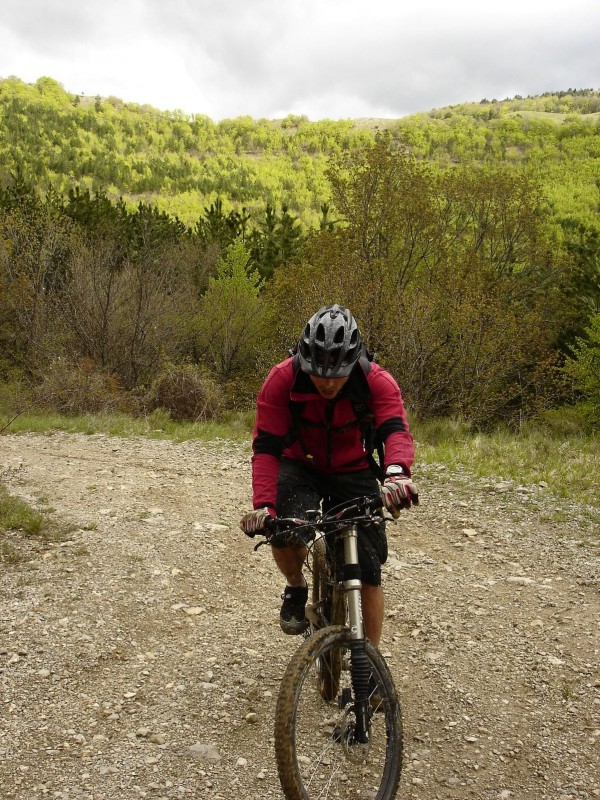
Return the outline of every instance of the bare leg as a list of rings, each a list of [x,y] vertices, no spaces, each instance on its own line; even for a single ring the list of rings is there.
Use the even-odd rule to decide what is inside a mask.
[[[374,644],[378,647],[380,640],[383,626],[384,606],[384,599],[382,587],[363,584],[361,594],[365,635]]]
[[[306,584],[302,569],[307,553],[306,547],[290,547],[280,548],[272,548],[273,557],[278,567],[285,577],[288,586],[293,587],[305,586]]]

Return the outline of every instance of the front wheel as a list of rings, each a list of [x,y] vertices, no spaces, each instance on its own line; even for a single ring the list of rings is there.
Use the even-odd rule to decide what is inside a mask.
[[[334,579],[331,567],[326,554],[325,540],[321,538],[315,542],[313,554],[313,589],[312,593],[314,614],[314,618],[318,623],[312,627],[314,631],[333,625],[345,625],[345,610],[344,593],[341,587]],[[316,673],[319,689],[323,699],[327,702],[334,700],[337,695],[341,668],[341,654],[339,649],[332,649],[319,658]]]
[[[355,736],[356,720],[350,665],[350,634],[344,627],[332,627],[320,631],[304,643],[293,656],[282,679],[275,715],[275,746],[279,777],[286,800],[313,800],[317,798],[335,798],[339,800],[392,800],[396,795],[402,767],[402,729],[400,708],[388,666],[376,647],[366,640],[365,649],[371,672],[372,684],[369,712],[370,719],[368,741],[358,741]],[[320,665],[333,659],[342,665],[337,695],[331,702],[325,702],[319,690],[318,676]]]

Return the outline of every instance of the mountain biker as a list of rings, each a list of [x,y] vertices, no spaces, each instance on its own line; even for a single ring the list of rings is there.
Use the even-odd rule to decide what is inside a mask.
[[[399,387],[391,375],[368,357],[356,321],[348,309],[337,304],[322,307],[309,319],[299,340],[296,353],[272,368],[258,395],[253,439],[252,478],[254,510],[243,516],[239,525],[249,537],[263,530],[268,516],[303,518],[307,510],[318,508],[322,500],[324,510],[358,496],[380,493],[386,507],[395,519],[402,509],[418,503],[418,490],[411,477],[414,449]],[[380,523],[359,528],[358,551],[362,577],[362,600],[365,634],[375,645],[379,644],[384,614],[381,567],[388,557],[384,518]],[[307,551],[305,546],[273,543],[272,551],[276,564],[287,580],[280,615],[281,629],[288,634],[299,634],[306,628],[305,609],[309,591],[302,570]],[[365,432],[367,426],[361,417],[371,420],[372,430],[383,444],[382,485],[380,490]]]

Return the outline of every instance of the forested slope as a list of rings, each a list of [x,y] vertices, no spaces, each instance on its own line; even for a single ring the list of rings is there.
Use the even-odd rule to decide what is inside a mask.
[[[124,410],[147,413],[158,407],[183,420],[218,416],[224,409],[249,406],[268,365],[286,353],[308,315],[325,302],[341,302],[354,309],[368,344],[401,381],[410,409],[423,416],[457,415],[480,427],[502,419],[514,423],[575,402],[586,422],[600,420],[600,389],[596,366],[600,353],[600,91],[585,90],[449,107],[397,120],[254,120],[248,117],[213,122],[206,116],[161,111],[111,98],[72,96],[50,77],[29,85],[10,77],[0,83],[0,386],[66,411]]]
[[[226,210],[285,204],[306,222],[318,219],[322,203],[330,198],[325,172],[330,157],[362,146],[379,130],[387,130],[404,141],[414,156],[441,165],[469,162],[527,164],[542,177],[558,213],[597,222],[600,157],[600,91],[563,92],[536,97],[458,105],[396,120],[370,120],[312,121],[298,115],[276,120],[242,117],[215,122],[200,113],[191,116],[179,111],[162,112],[149,106],[122,102],[117,98],[89,98],[68,93],[52,78],[40,78],[34,86],[12,78],[0,81],[0,159],[5,176],[20,167],[43,188],[51,186],[61,194],[76,185],[130,201],[145,200],[191,225],[217,196],[224,200]]]

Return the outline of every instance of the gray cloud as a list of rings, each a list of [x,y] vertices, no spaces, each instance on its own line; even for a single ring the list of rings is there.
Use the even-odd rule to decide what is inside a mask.
[[[600,4],[595,0],[574,0],[568,5],[562,1],[506,0],[496,8],[471,0],[426,0],[409,8],[395,0],[251,0],[241,3],[236,0],[102,0],[5,0],[0,25],[0,75],[14,74],[32,81],[31,70],[37,67],[73,91],[118,95],[129,101],[148,102],[160,108],[177,108],[218,118],[247,114],[257,118],[300,112],[314,119],[323,117],[398,116],[458,102],[572,88],[600,88],[600,55],[596,40],[600,24]]]

